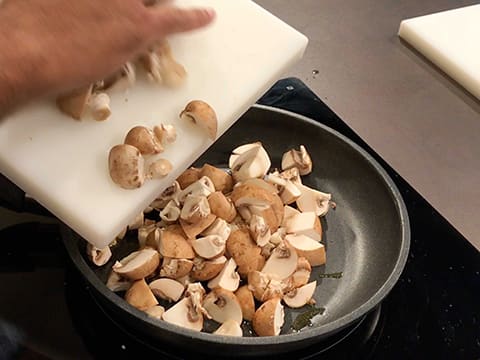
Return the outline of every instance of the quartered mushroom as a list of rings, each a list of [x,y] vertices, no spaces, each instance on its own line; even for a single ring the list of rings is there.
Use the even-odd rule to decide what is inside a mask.
[[[295,270],[297,265],[298,256],[295,250],[288,242],[284,241],[275,248],[270,256],[267,260],[264,267],[262,268],[261,272],[269,275],[274,278],[281,280],[288,278]]]
[[[100,249],[89,243],[88,243],[86,247],[87,255],[91,262],[94,264],[98,266],[102,266],[106,264],[110,259],[112,255],[112,254],[111,250],[109,246],[107,246],[102,249]]]
[[[125,296],[125,300],[131,305],[142,311],[146,310],[158,304],[157,300],[144,279],[140,279],[133,282],[130,288],[126,291]]]
[[[126,144],[120,144],[111,148],[108,160],[110,177],[116,184],[125,189],[133,189],[141,187],[145,181],[144,170],[144,160],[140,152],[136,147]]]
[[[171,228],[165,228],[160,231],[160,237],[158,250],[163,257],[179,259],[193,259],[195,256],[195,252],[190,244],[187,239],[186,239]]]
[[[283,300],[288,307],[293,308],[298,308],[302,307],[307,304],[311,304],[313,300],[313,296],[316,288],[316,281],[314,281],[309,283],[298,288],[296,288],[288,292],[284,295]]]
[[[203,176],[185,188],[180,192],[178,196],[178,200],[182,203],[184,202],[186,198],[190,195],[199,196],[203,196],[207,197],[215,191],[215,187],[211,179],[205,176]]]
[[[56,102],[57,107],[64,113],[77,120],[81,120],[85,113],[88,108],[88,103],[92,94],[93,86],[92,84],[87,86],[77,89],[65,94],[63,94],[57,97]]]
[[[144,155],[158,154],[164,151],[164,149],[161,143],[155,135],[152,129],[142,126],[135,126],[127,132],[124,140],[124,144],[128,144],[135,147]]]
[[[283,171],[279,173],[279,176],[284,179],[292,182],[296,185],[301,185],[302,181],[299,169],[297,167],[293,167],[291,168]]]
[[[253,143],[247,143],[239,146],[233,149],[229,158],[229,162],[228,165],[231,170],[235,161],[239,156],[247,151],[259,146],[263,146],[261,142],[255,142]]]
[[[326,193],[315,190],[304,185],[297,185],[298,189],[302,192],[301,193],[300,197],[296,199],[296,204],[300,211],[305,212],[314,212],[318,216],[322,216],[326,215],[330,208],[336,206],[331,200],[331,194]]]
[[[193,261],[188,259],[163,258],[163,259],[160,271],[160,276],[169,278],[178,280],[179,282],[182,277],[188,276],[193,267]]]
[[[181,212],[180,208],[174,200],[170,200],[164,208],[160,211],[159,215],[162,220],[169,223],[170,222],[174,222],[178,220],[180,216]]]
[[[243,332],[241,327],[239,323],[238,323],[234,320],[228,320],[224,322],[223,322],[219,328],[212,333],[214,334],[224,336],[228,336],[241,337],[243,336]]]
[[[211,260],[206,260],[200,257],[193,258],[193,267],[191,271],[191,275],[194,280],[199,281],[207,281],[212,279],[218,275],[224,267],[227,260],[226,256],[221,256]]]
[[[200,179],[200,169],[194,167],[190,167],[184,171],[178,176],[176,180],[179,185],[181,189],[185,189]]]
[[[147,176],[149,180],[150,179],[161,179],[165,177],[173,170],[173,166],[171,162],[168,160],[163,158],[159,158],[149,164]]]
[[[206,131],[208,135],[211,140],[215,140],[217,136],[217,131],[218,123],[217,116],[214,109],[210,105],[204,101],[200,100],[194,100],[189,102],[181,112],[179,116],[182,120],[192,122],[197,125],[205,131]]]
[[[230,258],[225,264],[223,268],[217,276],[208,282],[208,288],[213,289],[220,288],[234,292],[238,289],[240,281],[240,277],[236,270],[237,266],[234,259]]]
[[[254,178],[261,178],[265,176],[270,168],[271,162],[267,152],[262,145],[257,145],[238,156],[234,161],[231,168],[234,181],[239,182]]]
[[[162,299],[175,302],[179,300],[184,292],[185,288],[183,284],[173,279],[167,278],[160,278],[153,281],[148,284],[150,288],[154,295]]]
[[[144,311],[150,316],[159,320],[161,320],[163,315],[165,311],[165,309],[164,307],[159,305],[155,305],[155,306],[149,308],[145,310]]]
[[[292,204],[296,202],[300,197],[302,194],[301,190],[300,190],[296,184],[295,184],[290,180],[286,180],[285,186],[282,189],[280,193],[280,197],[282,200],[284,204]]]
[[[203,327],[203,314],[194,310],[190,297],[185,297],[178,302],[170,308],[163,314],[162,319],[167,322],[186,328],[197,331],[201,331]]]
[[[252,215],[249,225],[249,229],[252,236],[258,246],[265,246],[269,242],[271,235],[270,228],[263,217],[256,215]]]
[[[216,235],[220,236],[220,237],[224,243],[226,242],[229,237],[231,233],[231,228],[228,223],[224,219],[220,218],[216,218],[214,222],[206,229],[200,234],[203,236]]]
[[[289,291],[307,284],[309,282],[312,270],[311,264],[309,262],[305,257],[299,257],[298,259],[296,268],[293,274],[288,278],[284,280],[284,289],[287,293]]]
[[[220,235],[212,234],[192,240],[192,246],[196,254],[206,259],[212,259],[222,255],[225,251],[226,239]]]
[[[326,253],[324,245],[308,236],[300,234],[288,234],[285,238],[288,243],[294,248],[298,255],[307,259],[311,266],[319,266],[325,264],[326,260]]]
[[[120,292],[125,291],[129,289],[132,283],[132,281],[128,279],[122,277],[114,271],[111,271],[108,277],[106,284],[107,288],[114,292]]]
[[[282,170],[287,170],[291,168],[297,168],[302,176],[310,174],[312,170],[312,161],[310,156],[305,147],[305,146],[301,145],[299,150],[292,149],[283,154],[281,164]]]
[[[171,144],[175,142],[177,138],[177,134],[176,130],[174,126],[170,124],[162,124],[158,126],[154,126],[153,131],[155,136],[160,143],[165,146],[169,144]]]
[[[211,213],[209,204],[208,200],[206,196],[189,194],[185,199],[183,206],[179,217],[188,223],[196,223],[205,218]]]
[[[220,169],[209,164],[204,164],[200,171],[200,177],[206,176],[214,183],[215,191],[219,191],[224,193],[228,193],[232,190],[233,186],[233,179],[231,175],[226,171]]]
[[[139,244],[140,248],[142,248],[146,245],[148,236],[157,229],[156,224],[144,224],[144,225],[140,227],[137,231],[137,237]],[[158,248],[158,243],[155,238],[155,244],[156,242],[157,246],[153,246],[154,248]]]
[[[136,251],[114,264],[112,268],[116,273],[125,278],[132,280],[138,280],[149,276],[156,270],[159,265],[160,259],[159,253],[154,249],[148,247],[141,250]]]
[[[251,321],[255,312],[255,299],[252,292],[249,288],[248,284],[239,287],[235,293],[236,296],[239,302],[240,306],[242,310],[243,318],[248,321]]]
[[[186,235],[188,239],[194,239],[207,228],[212,225],[216,218],[215,214],[210,214],[204,218],[200,218],[197,222],[191,223],[185,220],[181,219],[179,221],[181,227]]]
[[[253,317],[252,322],[253,328],[255,332],[258,336],[275,336],[279,335],[282,327],[284,323],[284,309],[282,304],[280,298],[274,298],[265,302],[258,308]]]
[[[248,274],[248,289],[251,290],[254,297],[256,299],[260,302],[264,302],[273,298],[282,298],[285,288],[285,284],[280,280],[276,277],[269,274],[257,271],[253,271]]]
[[[265,263],[265,258],[261,255],[262,249],[258,246],[256,244],[252,238],[248,229],[246,228],[241,228],[232,232],[230,236],[227,240],[226,246],[228,254],[233,258],[238,267],[238,273],[244,278],[252,271],[258,270],[262,269]]]
[[[302,212],[302,213],[294,215],[288,218],[285,222],[285,227],[288,234],[305,235],[317,241],[321,241],[322,237],[322,230],[321,223],[317,215],[313,212]]]
[[[218,217],[230,223],[234,220],[237,215],[237,211],[232,201],[228,198],[220,191],[215,191],[208,196],[208,200],[210,208],[212,213]]]
[[[215,288],[206,295],[203,304],[203,306],[215,322],[223,323],[229,320],[233,320],[240,324],[243,318],[242,309],[238,300],[234,293],[231,291],[220,288]]]

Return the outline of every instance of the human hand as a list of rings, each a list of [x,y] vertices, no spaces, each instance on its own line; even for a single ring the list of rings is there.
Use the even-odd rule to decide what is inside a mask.
[[[214,19],[214,11],[207,9],[178,9],[164,0],[153,6],[146,6],[143,0],[80,0],[76,1],[60,0],[5,0],[0,8],[0,80],[6,81],[13,94],[8,94],[16,102],[22,97],[33,97],[42,94],[54,94],[72,89],[104,78],[116,71],[125,63],[144,51],[151,45],[171,34],[193,30],[209,24]],[[0,83],[0,98],[2,87]]]

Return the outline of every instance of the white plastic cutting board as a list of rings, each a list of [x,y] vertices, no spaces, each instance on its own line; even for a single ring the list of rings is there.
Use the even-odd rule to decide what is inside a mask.
[[[41,101],[18,111],[0,122],[0,171],[85,239],[99,247],[105,246],[139,213],[168,186],[212,144],[205,134],[193,125],[182,121],[177,116],[189,100],[201,99],[210,103],[217,113],[219,121],[219,137],[271,86],[296,62],[302,57],[308,42],[307,38],[250,0],[179,0],[178,5],[203,5],[213,7],[218,14],[215,23],[206,29],[173,37],[169,40],[176,58],[188,70],[188,80],[181,89],[166,89],[142,80],[127,92],[113,95],[111,105],[113,114],[107,121],[97,122],[91,119],[75,121],[60,113],[51,101]],[[108,154],[111,147],[122,142],[127,131],[135,125],[153,126],[161,123],[173,124],[177,128],[178,139],[159,156],[169,159],[175,167],[167,178],[147,182],[141,189],[123,190],[111,181],[108,171]]]
[[[408,19],[401,21],[398,35],[406,41],[476,97],[480,99],[480,4]]]

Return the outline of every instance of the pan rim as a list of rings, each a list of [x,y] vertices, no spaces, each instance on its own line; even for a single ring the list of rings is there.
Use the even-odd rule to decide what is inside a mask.
[[[153,319],[143,312],[131,306],[124,301],[119,301],[118,295],[108,289],[87,264],[77,249],[75,241],[65,241],[66,237],[62,236],[68,252],[73,262],[82,273],[84,277],[89,275],[88,281],[94,286],[95,290],[116,306],[142,321],[146,322],[151,326],[159,327],[176,335],[198,340],[204,342],[227,345],[251,347],[301,343],[308,339],[327,336],[343,329],[373,310],[389,293],[396,284],[402,273],[406,264],[410,248],[411,232],[407,208],[401,194],[393,180],[383,167],[365,150],[347,137],[332,128],[305,116],[282,109],[270,106],[255,104],[250,108],[264,111],[273,112],[292,117],[307,124],[322,128],[325,131],[336,137],[361,155],[375,170],[382,179],[391,195],[400,220],[401,234],[400,251],[392,271],[379,290],[360,306],[351,312],[331,322],[294,333],[265,337],[230,337],[195,331],[179,327],[175,325]],[[74,233],[70,228],[64,229]]]

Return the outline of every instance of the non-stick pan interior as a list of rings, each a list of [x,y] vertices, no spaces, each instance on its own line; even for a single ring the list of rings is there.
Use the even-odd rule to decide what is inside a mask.
[[[404,266],[409,248],[409,223],[404,204],[395,186],[388,176],[372,158],[349,140],[335,132],[311,120],[283,111],[267,107],[254,106],[214,144],[194,165],[199,166],[208,163],[217,166],[225,165],[233,148],[244,143],[261,141],[271,158],[273,167],[279,167],[282,155],[286,150],[305,145],[313,160],[313,173],[302,178],[305,184],[321,191],[331,193],[332,199],[337,205],[336,209],[330,211],[323,220],[323,241],[327,248],[327,264],[313,269],[311,280],[316,279],[318,284],[315,296],[316,306],[325,308],[324,314],[313,319],[313,326],[296,333],[289,326],[285,326],[281,336],[274,338],[221,338],[208,334],[194,334],[164,323],[155,324],[160,328],[205,341],[238,344],[279,344],[289,342],[300,344],[305,340],[327,336],[354,322],[380,302],[395,284]],[[110,292],[103,284],[108,271],[95,269],[79,253],[83,252],[84,241],[80,241],[73,247],[70,241],[65,241],[74,261],[87,278],[106,299],[111,300],[116,310],[129,312],[129,319],[135,318],[152,328],[154,321],[130,306],[118,296]],[[286,325],[291,324],[293,319],[304,310],[287,310],[286,315]],[[323,278],[320,274],[343,273],[340,278]],[[125,254],[115,253],[113,261]]]

